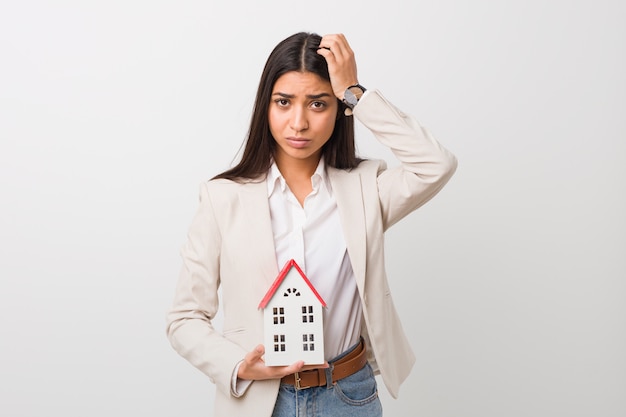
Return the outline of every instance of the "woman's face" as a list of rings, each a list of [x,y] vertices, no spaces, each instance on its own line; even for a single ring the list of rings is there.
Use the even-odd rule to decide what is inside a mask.
[[[328,141],[332,134],[336,119],[338,104],[330,83],[311,72],[299,72],[293,71],[284,74],[275,82],[269,106],[269,124],[271,133],[278,146],[274,156],[279,169],[294,167],[305,167],[311,170],[315,169],[320,159],[322,146]]]

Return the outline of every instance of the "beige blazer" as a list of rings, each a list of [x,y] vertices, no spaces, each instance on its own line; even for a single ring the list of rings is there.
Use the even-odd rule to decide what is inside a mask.
[[[200,205],[189,230],[188,240],[181,251],[183,263],[172,307],[167,316],[167,334],[175,350],[210,378],[217,386],[215,415],[219,417],[256,416],[271,417],[280,380],[254,381],[244,395],[238,398],[231,394],[231,379],[237,363],[258,344],[263,342],[263,313],[256,308],[279,272],[275,253],[266,182],[262,179],[238,183],[226,180],[214,180],[203,183],[200,188]],[[368,91],[356,106],[354,114],[375,136],[379,141],[390,148],[401,164],[388,170],[384,161],[367,160],[351,171],[326,168],[337,203],[349,254],[363,307],[363,334],[370,354],[369,361],[393,397],[397,397],[400,386],[410,372],[415,360],[393,303],[384,267],[384,231],[434,196],[444,185],[456,170],[456,159],[411,118],[405,115],[388,102],[376,91]],[[211,322],[218,310],[219,301],[223,310],[223,330],[215,329]]]

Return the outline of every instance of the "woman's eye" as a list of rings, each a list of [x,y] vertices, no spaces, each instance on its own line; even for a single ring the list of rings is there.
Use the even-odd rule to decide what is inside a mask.
[[[289,103],[287,99],[278,99],[274,101],[280,106],[283,107],[288,105]]]
[[[316,109],[320,109],[324,108],[326,104],[323,102],[317,101],[312,103],[312,107]]]

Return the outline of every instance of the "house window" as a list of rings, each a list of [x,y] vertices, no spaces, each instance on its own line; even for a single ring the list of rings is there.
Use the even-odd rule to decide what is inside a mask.
[[[305,323],[313,323],[314,321],[313,310],[313,306],[302,306],[302,322]]]
[[[290,295],[300,296],[301,295],[299,291],[295,288],[288,288],[284,293],[284,297],[288,297]]]
[[[314,341],[314,334],[303,334],[303,351],[313,351],[315,350]]]
[[[273,310],[273,322],[275,325],[278,324],[283,324],[285,323],[284,308],[282,307],[274,307]]]
[[[277,352],[284,352],[285,350],[285,335],[274,335],[274,351]]]

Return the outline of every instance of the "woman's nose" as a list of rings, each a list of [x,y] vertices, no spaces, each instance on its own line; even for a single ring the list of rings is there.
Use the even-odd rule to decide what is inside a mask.
[[[306,130],[308,127],[308,121],[306,115],[306,110],[299,108],[295,108],[293,111],[291,121],[291,127],[294,131],[298,132]]]

